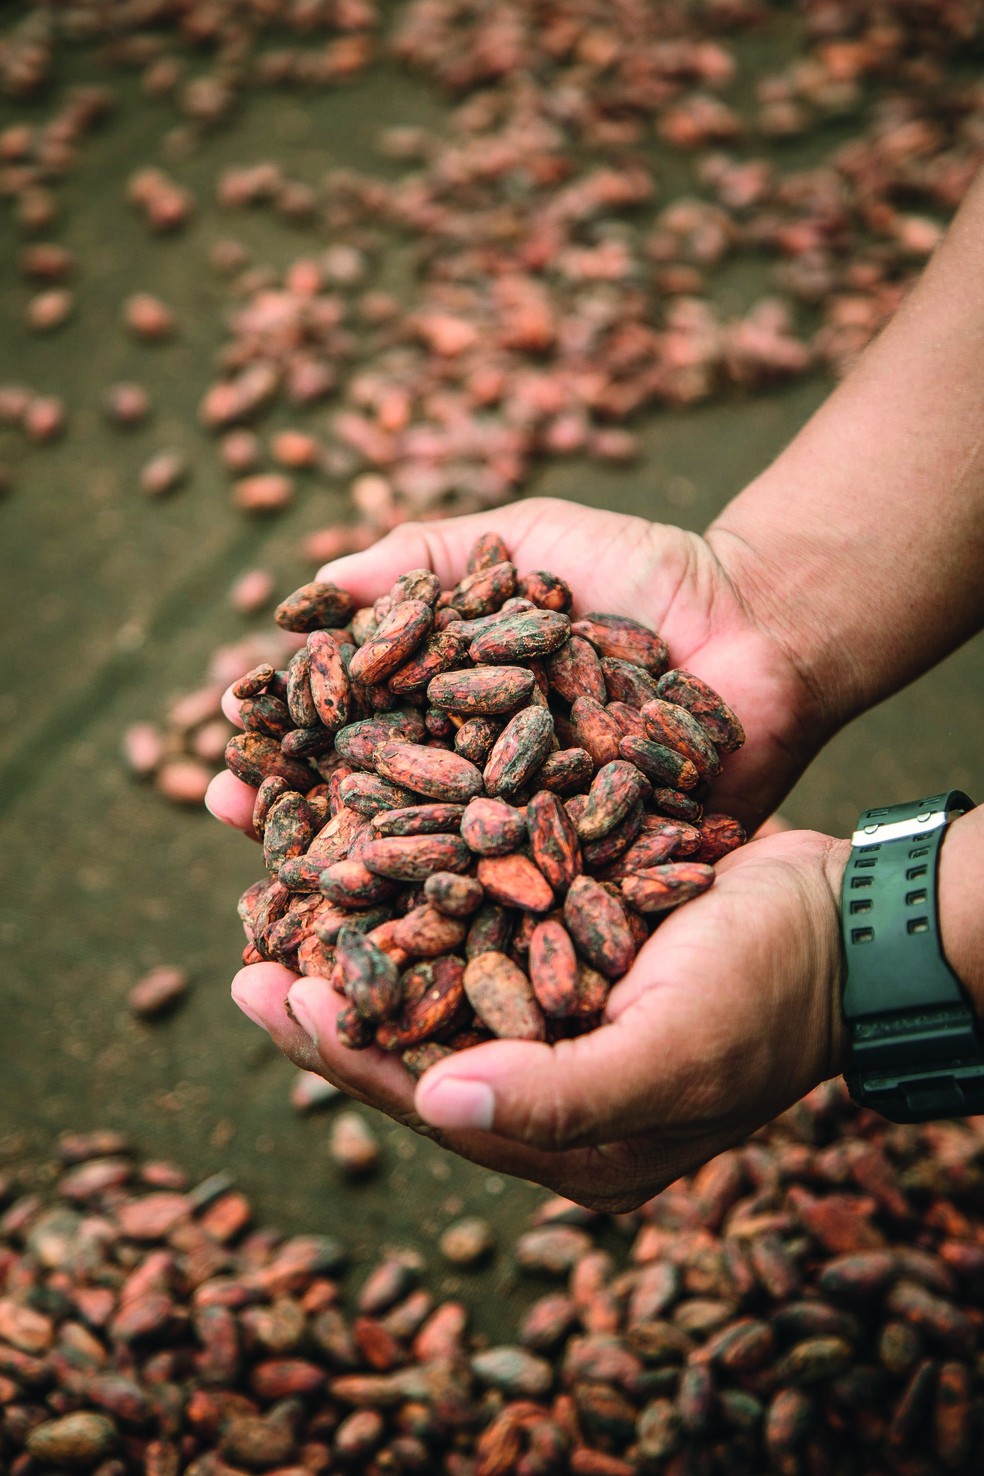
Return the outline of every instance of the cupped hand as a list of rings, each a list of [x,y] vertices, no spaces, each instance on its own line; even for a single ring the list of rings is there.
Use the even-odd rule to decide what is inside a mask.
[[[721,863],[715,887],[665,921],[613,993],[603,1030],[551,1046],[506,1041],[490,1043],[429,1071],[416,1090],[399,1062],[375,1049],[356,1053],[338,1044],[333,1022],[342,1000],[319,979],[300,979],[278,964],[258,964],[240,971],[233,986],[237,1001],[299,1066],[320,1071],[350,1094],[487,1165],[549,1185],[568,1196],[616,1209],[639,1201],[773,1116],[838,1067],[829,991],[840,960],[835,915],[823,862],[831,844],[821,838],[789,833],[755,843]],[[538,498],[482,515],[402,526],[366,552],[335,561],[318,572],[367,605],[410,568],[430,566],[449,587],[462,577],[470,548],[481,532],[499,531],[520,571],[547,568],[571,584],[577,613],[596,610],[632,616],[660,632],[674,662],[704,678],[732,705],[746,727],[746,746],[728,757],[710,803],[754,828],[769,815],[826,736],[823,717],[789,655],[761,627],[712,546],[678,528]],[[206,802],[217,817],[250,833],[254,791],[227,772],[214,779]],[[283,1008],[289,992],[294,1019]]]
[[[411,568],[431,567],[449,588],[463,576],[469,550],[481,532],[500,532],[520,572],[544,568],[564,578],[573,590],[576,612],[600,611],[631,616],[656,630],[667,643],[673,664],[692,670],[720,693],[740,717],[748,737],[743,750],[727,759],[713,792],[712,807],[737,816],[750,832],[775,809],[830,733],[832,726],[788,652],[756,622],[754,611],[742,590],[733,583],[725,561],[735,546],[733,540],[722,540],[720,557],[702,537],[675,527],[541,497],[520,502],[490,513],[401,526],[368,550],[327,564],[317,575],[349,590],[361,605],[387,592],[398,576]],[[217,817],[246,830],[250,829],[251,791],[230,775],[217,777],[206,802]]]
[[[322,979],[296,977],[277,964],[261,964],[242,970],[233,984],[234,998],[292,1060],[478,1163],[539,1183],[582,1204],[613,1212],[633,1208],[777,1115],[840,1068],[839,993],[841,954],[837,897],[849,846],[812,832],[792,831],[755,841],[721,861],[713,887],[665,918],[610,996],[602,1026],[591,1033],[552,1044],[495,1040],[444,1059],[414,1084],[397,1059],[377,1049],[354,1052],[338,1042],[333,1021],[344,1000]]]

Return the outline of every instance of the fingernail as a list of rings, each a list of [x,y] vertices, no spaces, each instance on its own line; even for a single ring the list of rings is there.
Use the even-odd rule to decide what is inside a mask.
[[[292,990],[288,994],[288,1000],[292,1014],[313,1045],[318,1047],[318,1031],[313,1012],[309,1004],[298,991]]]
[[[417,1105],[419,1111],[432,1125],[440,1128],[489,1130],[493,1124],[495,1100],[492,1088],[482,1081],[445,1077],[428,1087],[424,1087],[418,1096]]]
[[[238,986],[234,981],[231,992],[233,1000],[244,1014],[259,1027],[266,1031],[267,1027],[263,1019],[253,1006],[250,1000],[248,988]]]

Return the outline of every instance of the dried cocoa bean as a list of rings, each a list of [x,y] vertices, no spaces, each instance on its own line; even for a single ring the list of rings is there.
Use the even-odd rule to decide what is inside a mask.
[[[291,789],[305,794],[317,781],[317,775],[303,762],[284,755],[277,740],[258,733],[242,733],[230,739],[225,751],[225,763],[235,776],[251,787],[258,789],[266,778],[276,776],[283,779]]]
[[[377,773],[395,783],[440,802],[465,803],[481,791],[483,784],[482,773],[471,763],[457,754],[440,748],[431,748],[415,743],[390,741],[382,744],[376,751],[375,762]]]
[[[311,697],[318,721],[327,732],[334,735],[349,722],[351,707],[351,683],[341,648],[329,631],[315,630],[308,636],[307,647],[309,655],[309,680]]]
[[[559,921],[545,920],[534,928],[529,947],[529,975],[535,997],[546,1016],[564,1016],[574,1012],[578,1003],[578,965],[573,943],[567,930]]]
[[[356,650],[349,665],[349,678],[369,686],[383,681],[412,656],[430,632],[433,621],[433,611],[426,601],[411,599],[398,604],[381,620],[370,638]]]
[[[581,869],[581,856],[576,829],[564,806],[554,793],[541,791],[532,797],[527,806],[526,816],[533,861],[550,886],[559,894],[569,886]]]
[[[711,779],[720,772],[720,759],[713,743],[698,721],[687,709],[661,699],[654,699],[641,709],[647,733],[652,740],[680,753],[694,764],[701,778]]]
[[[549,655],[567,639],[571,629],[571,623],[567,615],[555,611],[534,609],[505,615],[474,636],[469,647],[469,655],[475,664],[515,664],[531,658]]]
[[[275,620],[283,629],[299,632],[307,632],[329,627],[344,627],[354,611],[354,602],[347,592],[330,583],[316,581],[300,587],[279,604],[274,613]]]
[[[527,839],[527,824],[521,812],[501,800],[476,797],[465,808],[461,821],[461,834],[471,851],[481,856],[499,856],[511,854]]]
[[[658,681],[658,697],[687,709],[700,723],[720,752],[727,753],[735,751],[742,746],[745,740],[744,729],[734,712],[709,685],[691,673],[681,669],[666,671]]]
[[[621,731],[614,719],[609,716],[602,704],[587,696],[579,696],[574,702],[571,709],[571,724],[574,744],[589,753],[595,770],[619,758],[619,746],[622,739]]]
[[[478,861],[477,877],[486,895],[493,901],[505,906],[537,912],[548,911],[554,904],[553,889],[531,860],[519,853],[501,856],[484,856]]]
[[[634,909],[648,914],[666,912],[706,890],[714,881],[714,872],[712,867],[693,862],[676,862],[639,870],[622,879],[621,892]]]
[[[484,787],[489,795],[497,797],[513,794],[523,786],[543,763],[554,741],[553,721],[549,711],[538,706],[529,706],[522,709],[507,723],[494,744],[484,770]]]
[[[633,734],[622,737],[619,744],[619,752],[621,757],[631,762],[658,786],[689,791],[696,786],[700,777],[696,765],[674,749]]]
[[[597,841],[614,829],[650,787],[644,776],[636,766],[623,759],[617,759],[601,767],[592,782],[586,805],[576,825],[578,837],[583,842]]]
[[[608,979],[615,979],[628,971],[635,953],[634,943],[621,906],[600,884],[585,876],[577,876],[570,885],[564,904],[564,919],[567,929],[585,960]]]
[[[403,696],[422,692],[437,676],[450,672],[467,660],[468,641],[466,637],[456,632],[453,627],[446,630],[440,630],[428,636],[412,657],[390,673],[387,684],[390,691],[398,696]],[[431,695],[428,700],[435,702],[435,698]]]
[[[452,595],[451,604],[465,620],[479,618],[498,610],[506,599],[514,593],[516,586],[516,568],[507,558],[500,562],[469,573],[457,585]]]
[[[458,832],[466,809],[464,805],[435,803],[423,805],[414,805],[380,812],[372,817],[371,828],[375,838],[432,834],[453,834]]]
[[[527,976],[503,953],[490,951],[471,956],[464,970],[464,991],[475,1013],[493,1034],[504,1038],[534,1040],[545,1040],[545,1022]]]
[[[526,668],[510,666],[476,666],[466,670],[446,673],[434,677],[427,686],[427,700],[438,707],[463,716],[484,716],[507,712],[528,701],[535,685],[533,673]]]
[[[471,916],[484,900],[484,891],[481,884],[477,879],[447,871],[437,871],[426,877],[424,892],[428,903],[450,916],[458,918]]]
[[[592,612],[578,619],[571,627],[572,633],[590,641],[600,656],[618,659],[640,667],[657,677],[668,668],[668,652],[665,643],[649,629],[628,617]]]
[[[431,834],[426,835],[387,837],[371,841],[362,848],[360,859],[369,870],[397,880],[414,881],[425,880],[435,872],[465,872],[471,864],[471,854],[464,840],[454,835]]]
[[[551,688],[565,701],[572,705],[578,697],[587,696],[602,704],[607,703],[608,695],[604,674],[594,647],[580,636],[573,634],[547,658],[546,667]]]

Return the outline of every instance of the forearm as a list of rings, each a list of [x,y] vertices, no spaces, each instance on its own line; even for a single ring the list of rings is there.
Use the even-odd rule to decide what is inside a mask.
[[[980,176],[917,287],[858,365],[778,459],[727,507],[707,536],[757,619],[791,655],[833,729],[920,674],[984,624],[984,258],[984,181]]]

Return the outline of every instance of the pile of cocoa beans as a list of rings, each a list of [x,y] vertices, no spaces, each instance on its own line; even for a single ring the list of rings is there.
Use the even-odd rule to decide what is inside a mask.
[[[328,1234],[291,1234],[253,1224],[250,1202],[220,1173],[196,1185],[174,1163],[140,1160],[116,1131],[65,1134],[58,1162],[0,1174],[0,1469],[12,1476],[85,1470],[95,1476],[355,1476],[868,1476],[969,1476],[978,1471],[983,1409],[979,1346],[984,1312],[984,1142],[979,1121],[897,1126],[853,1107],[840,1084],[828,1083],[742,1146],[729,1150],[634,1213],[612,1218],[550,1198],[497,1254],[512,1262],[531,1290],[513,1340],[490,1345],[470,1330],[469,1295],[450,1300],[418,1252],[396,1250],[367,1267],[349,1268],[347,1248]]]
[[[426,568],[408,571],[373,605],[357,610],[349,594],[326,581],[303,586],[277,607],[277,622],[308,637],[283,672],[261,664],[234,684],[245,729],[225,749],[229,770],[258,790],[253,820],[268,872],[239,902],[248,941],[243,961],[273,960],[328,981],[348,1000],[338,1017],[338,1036],[353,1049],[375,1044],[398,1053],[414,1075],[451,1051],[494,1037],[549,1040],[596,1027],[611,985],[626,973],[654,925],[713,883],[713,863],[746,839],[738,821],[702,808],[722,758],[743,743],[743,727],[722,699],[694,674],[672,668],[664,640],[634,619],[600,612],[573,619],[571,588],[549,571],[518,574],[499,536],[487,533],[471,550],[465,577],[451,590]]]

